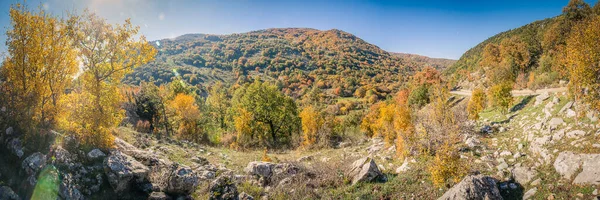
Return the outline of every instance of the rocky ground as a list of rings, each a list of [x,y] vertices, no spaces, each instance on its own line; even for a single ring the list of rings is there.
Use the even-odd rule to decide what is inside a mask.
[[[60,199],[437,199],[597,199],[600,180],[600,134],[597,116],[593,113],[576,120],[574,109],[577,105],[567,100],[563,93],[543,93],[537,96],[519,97],[516,106],[507,114],[501,114],[495,111],[485,111],[477,125],[477,134],[465,135],[461,158],[470,163],[470,174],[451,188],[436,189],[431,183],[424,158],[395,159],[395,147],[385,145],[382,139],[366,139],[342,142],[337,148],[317,150],[294,150],[268,153],[273,162],[262,162],[262,151],[235,151],[224,148],[204,146],[188,142],[169,139],[159,139],[150,135],[138,133],[127,127],[119,128],[115,148],[105,151],[94,149],[83,151],[72,139],[50,130],[48,135],[57,142],[41,152],[32,152],[23,147],[21,136],[8,126],[0,135],[0,141],[4,147],[0,149],[0,199],[28,199],[36,193],[38,182],[48,182]]]

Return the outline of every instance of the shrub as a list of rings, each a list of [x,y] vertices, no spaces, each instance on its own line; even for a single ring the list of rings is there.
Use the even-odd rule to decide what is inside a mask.
[[[494,108],[499,109],[502,113],[506,113],[508,111],[509,107],[513,102],[513,97],[511,92],[512,90],[512,84],[509,82],[505,82],[498,84],[491,87],[488,92],[488,98],[490,105]]]
[[[417,87],[412,91],[410,93],[408,101],[408,104],[412,106],[417,106],[415,107],[420,108],[424,106],[430,102],[429,95],[429,89],[426,85],[421,85]]]
[[[467,106],[467,110],[469,114],[469,119],[475,120],[479,119],[479,113],[480,113],[484,110],[486,101],[485,97],[485,93],[483,89],[479,88],[475,88],[477,89],[473,90],[472,94]]]
[[[431,174],[431,179],[433,183],[436,187],[442,187],[450,180],[457,182],[467,173],[466,166],[461,160],[459,155],[455,148],[447,142],[439,148],[436,152],[436,154],[428,169]]]

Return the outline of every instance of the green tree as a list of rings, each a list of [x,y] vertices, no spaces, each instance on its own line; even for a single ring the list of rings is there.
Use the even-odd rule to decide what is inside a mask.
[[[274,86],[266,82],[263,82],[257,79],[252,83],[236,90],[232,102],[234,113],[234,122],[238,136],[238,144],[242,146],[244,141],[256,142],[274,148],[284,144],[290,144],[292,136],[300,131],[300,121],[298,114],[297,107],[293,99],[286,96]]]
[[[566,17],[568,20],[575,21],[580,21],[588,17],[592,12],[592,11],[589,5],[585,1],[581,0],[570,0],[566,7],[563,8],[563,13]]]
[[[508,110],[510,105],[512,105],[513,101],[513,97],[511,92],[512,90],[512,83],[510,82],[504,82],[496,85],[493,85],[488,91],[488,100],[491,107],[498,109],[503,113],[506,113]]]

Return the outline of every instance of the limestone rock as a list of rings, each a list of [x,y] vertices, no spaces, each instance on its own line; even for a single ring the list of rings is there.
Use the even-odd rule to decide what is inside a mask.
[[[241,200],[255,200],[253,199],[255,198],[250,195],[244,192],[243,192],[239,194],[238,199]]]
[[[501,200],[502,198],[498,189],[496,182],[493,178],[481,175],[468,175],[459,183],[450,189],[441,197],[437,200],[459,200],[457,199],[466,200]]]
[[[247,173],[251,175],[253,175],[261,177],[270,178],[272,174],[272,169],[274,165],[275,164],[267,162],[253,161],[255,162],[250,162],[244,170]]]
[[[347,175],[349,177],[352,179],[352,183],[353,185],[360,182],[370,182],[376,180],[380,178],[383,178],[383,175],[379,169],[377,165],[373,159],[369,157],[365,157],[354,162],[351,167]]]
[[[119,151],[115,151],[104,160],[104,170],[110,184],[116,192],[122,192],[131,189],[132,184],[145,182],[148,178],[149,168],[137,161],[133,158]]]
[[[536,101],[534,105],[536,106],[541,104],[544,101],[550,97],[549,93],[547,92],[545,92],[541,94],[536,97]]]
[[[522,184],[527,184],[535,177],[536,173],[534,170],[530,170],[529,168],[525,167],[515,167],[512,171],[513,178],[519,183]]]
[[[209,188],[210,194],[209,199],[212,200],[237,200],[239,197],[236,185],[235,185],[233,180],[228,176],[220,176],[215,180],[211,183]]]
[[[529,190],[523,195],[523,200],[525,200],[529,199],[537,192],[537,188],[533,188]]]
[[[572,101],[569,102],[559,110],[559,113],[563,113],[565,112],[573,106],[574,102]]]
[[[172,194],[185,195],[189,195],[195,190],[199,183],[199,176],[195,173],[188,167],[179,167],[173,171],[169,178],[168,185],[165,192]]]
[[[148,198],[148,200],[171,200],[172,198],[167,195],[163,192],[153,192],[153,194],[152,192]]]
[[[19,138],[13,138],[7,145],[10,151],[19,158],[23,157],[24,153],[24,152],[21,141]]]
[[[89,159],[93,160],[100,159],[106,157],[106,154],[100,150],[98,149],[94,149],[89,152],[88,153],[87,155]]]
[[[556,130],[559,126],[563,124],[564,122],[562,118],[552,118],[549,122],[549,124],[548,124],[551,130]]]
[[[40,152],[36,152],[29,156],[24,160],[23,161],[21,167],[25,170],[28,175],[33,175],[35,174],[43,168],[46,164],[46,156]]]
[[[573,130],[575,131],[571,131],[567,133],[566,132],[566,136],[570,138],[577,138],[582,137],[586,135],[586,132],[581,130]]]
[[[581,168],[581,172],[577,175],[573,181],[573,184],[600,184],[600,154],[575,154],[572,152],[561,152],[555,161],[553,166],[558,173],[566,179],[571,179]]]

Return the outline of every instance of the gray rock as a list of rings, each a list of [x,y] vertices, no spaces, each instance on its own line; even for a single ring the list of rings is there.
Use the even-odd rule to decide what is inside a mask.
[[[251,175],[253,175],[261,177],[270,178],[272,174],[272,169],[274,165],[275,164],[267,162],[253,161],[255,162],[250,162],[244,170],[247,173]]]
[[[465,143],[469,148],[473,148],[479,145],[480,143],[480,142],[477,138],[473,137],[470,137],[466,139]]]
[[[511,152],[506,150],[507,151],[502,151],[499,155],[503,157],[507,156],[511,156],[513,154]]]
[[[239,194],[238,199],[241,200],[255,200],[253,199],[255,198],[250,195],[244,192],[243,192]]]
[[[188,195],[192,193],[197,187],[199,183],[199,176],[195,173],[188,167],[179,167],[173,171],[169,178],[168,185],[165,192],[172,194],[184,195]]]
[[[5,200],[21,200],[21,198],[10,188],[6,186],[1,186],[0,189],[0,199]]]
[[[559,110],[559,113],[563,113],[565,112],[573,106],[574,102],[572,101],[569,102]]]
[[[555,130],[561,125],[565,122],[564,121],[562,118],[552,118],[549,122],[549,124],[548,124],[551,130]]]
[[[351,178],[352,179],[352,183],[353,185],[360,182],[370,182],[378,179],[382,179],[383,178],[383,174],[382,174],[374,160],[370,157],[365,157],[354,162],[351,167],[347,174],[347,176]]]
[[[570,138],[577,138],[582,137],[586,135],[586,132],[581,130],[573,130],[575,131],[571,131],[567,133],[566,132],[566,136]]]
[[[501,200],[502,198],[498,189],[496,182],[493,178],[481,175],[468,175],[459,183],[450,189],[441,197],[438,200],[480,200],[484,199],[487,200]]]
[[[13,134],[14,132],[14,131],[13,127],[8,127],[5,132],[6,132],[6,135],[9,136]]]
[[[24,152],[21,141],[19,138],[14,138],[8,143],[8,147],[11,152],[19,158],[22,158],[24,154]]]
[[[89,152],[88,153],[87,155],[89,159],[94,160],[101,159],[107,156],[106,155],[106,154],[100,150],[98,149],[94,149]]]
[[[46,156],[40,152],[36,152],[26,158],[22,163],[22,167],[28,175],[33,175],[35,174],[43,168],[45,167],[46,163]]]
[[[530,169],[526,167],[515,167],[512,171],[513,178],[519,183],[522,184],[527,184],[535,177],[536,173],[535,171]]]
[[[148,200],[171,200],[172,198],[167,195],[163,192],[152,192],[148,198]]]
[[[598,120],[597,112],[595,111],[587,111],[586,113],[586,117],[592,122],[597,122]]]
[[[497,167],[498,171],[501,171],[508,168],[509,167],[507,163],[505,162],[501,162]]]
[[[59,194],[63,199],[76,200],[82,200],[85,198],[84,197],[78,189],[77,189],[72,176],[70,175],[72,174],[64,174],[59,189]]]
[[[73,160],[73,156],[65,149],[59,146],[60,147],[55,148],[54,150],[54,154],[55,162],[59,164],[69,165],[72,164]]]
[[[111,155],[105,158],[104,163],[104,170],[110,184],[116,192],[123,192],[129,190],[133,184],[140,183],[147,181],[149,172],[149,168],[137,161],[133,158],[129,156],[118,151],[113,151]]]
[[[533,188],[529,190],[523,195],[523,200],[525,200],[529,199],[537,192],[537,188]]]
[[[210,184],[209,191],[210,191],[209,198],[211,200],[236,200],[240,197],[238,193],[237,188],[232,178],[228,176],[220,176]]]
[[[571,109],[567,109],[566,113],[566,117],[571,118],[575,117],[576,116],[576,112]]]
[[[553,165],[555,169],[562,177],[566,179],[570,179],[577,174],[577,175],[573,181],[573,184],[600,184],[600,154],[575,154],[572,152],[561,152],[555,161]]]
[[[208,160],[206,158],[198,156],[196,156],[192,158],[191,161],[195,163],[199,164],[203,166],[203,165],[207,165],[210,164]]]
[[[399,173],[397,174],[410,170],[408,159],[405,159],[402,165],[396,169],[396,173]]]
[[[536,101],[534,105],[536,106],[541,104],[544,101],[550,97],[549,93],[547,92],[545,92],[541,94],[536,97]]]

